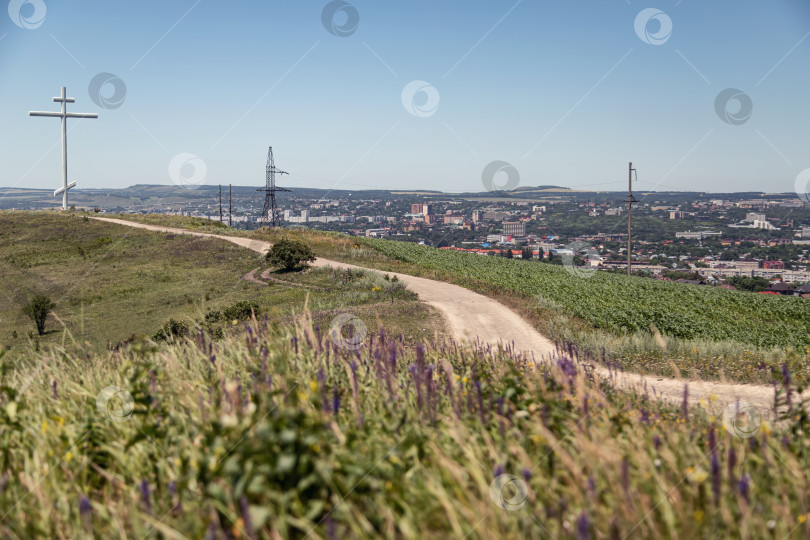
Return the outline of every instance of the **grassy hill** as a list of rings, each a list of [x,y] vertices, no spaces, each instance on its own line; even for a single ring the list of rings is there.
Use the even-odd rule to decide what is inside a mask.
[[[279,328],[261,320],[214,344],[204,335],[154,348],[128,347],[113,353],[74,356],[60,351],[30,355],[27,363],[12,368],[0,358],[0,536],[7,538],[482,538],[801,538],[809,534],[807,415],[795,404],[778,423],[733,417],[724,426],[722,405],[707,403],[712,413],[653,402],[648,396],[619,393],[578,364],[562,357],[547,365],[531,365],[502,351],[477,350],[435,340],[413,348],[383,334],[364,340],[360,349],[349,350],[305,320],[293,327]]]
[[[380,275],[337,276],[325,269],[284,275],[267,285],[256,285],[241,278],[254,268],[268,268],[261,255],[219,240],[155,233],[83,218],[81,214],[59,214],[51,212],[0,212],[0,273],[4,280],[0,303],[0,343],[9,348],[11,357],[58,343],[83,351],[102,351],[134,336],[152,336],[172,319],[188,327],[217,325],[226,329],[231,321],[206,319],[206,314],[222,312],[240,302],[252,302],[275,323],[293,323],[293,313],[311,309],[318,324],[328,326],[341,310],[350,310],[373,330],[378,320],[410,339],[427,339],[443,328],[439,317],[410,294],[401,294],[393,304],[380,288],[386,284]],[[21,312],[26,300],[36,293],[47,294],[57,305],[47,323],[45,336],[38,336],[33,323]]]
[[[498,299],[521,313],[545,335],[566,346],[571,345],[585,358],[637,371],[668,376],[686,375],[702,379],[727,379],[742,382],[769,383],[780,378],[780,365],[787,363],[798,382],[810,382],[810,303],[806,299],[755,294],[746,292],[694,286],[601,272],[576,275],[559,266],[533,262],[480,256],[395,241],[360,238],[305,229],[264,229],[248,232],[234,230],[206,220],[178,216],[144,215],[120,217],[153,224],[188,228],[218,234],[236,234],[271,241],[290,236],[303,239],[315,249],[317,255],[386,271],[396,271],[455,283]]]

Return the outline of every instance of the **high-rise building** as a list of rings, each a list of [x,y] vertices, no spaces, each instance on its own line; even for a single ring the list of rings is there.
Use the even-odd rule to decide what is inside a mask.
[[[503,234],[518,237],[524,237],[526,233],[526,226],[524,222],[508,222],[504,221],[503,224]]]
[[[426,203],[421,205],[422,207],[421,213],[422,213],[427,216],[433,213],[432,210],[432,204],[428,204]]]
[[[474,210],[472,213],[472,221],[477,223],[478,222],[482,221],[483,212],[480,210]]]
[[[422,204],[420,203],[414,203],[416,204],[411,204],[411,214],[417,214],[422,213]]]

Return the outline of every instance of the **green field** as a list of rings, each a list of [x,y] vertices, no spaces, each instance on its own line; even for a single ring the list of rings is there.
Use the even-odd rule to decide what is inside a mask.
[[[689,376],[702,379],[725,379],[742,382],[768,383],[779,378],[780,365],[787,364],[799,382],[810,382],[810,304],[807,300],[680,284],[599,272],[580,278],[563,267],[530,261],[510,260],[435,249],[402,242],[359,238],[307,229],[262,229],[250,232],[238,231],[198,218],[158,215],[136,215],[133,220],[161,225],[186,227],[221,234],[236,234],[271,241],[286,237],[300,238],[312,245],[317,255],[386,271],[396,271],[455,283],[495,298],[519,312],[536,326],[540,332],[564,346],[573,345],[585,359],[618,365],[628,370],[670,376]]]
[[[10,356],[18,356],[38,347],[63,346],[70,350],[101,351],[117,346],[121,341],[152,336],[172,318],[192,329],[205,325],[205,314],[223,310],[240,301],[256,302],[264,316],[276,323],[291,324],[307,305],[318,325],[327,326],[343,310],[350,310],[373,331],[379,320],[410,339],[426,339],[442,329],[441,319],[411,295],[401,295],[393,302],[377,286],[384,285],[382,276],[355,276],[347,280],[324,269],[281,275],[291,285],[275,282],[262,286],[241,279],[251,269],[268,267],[260,254],[214,239],[157,233],[82,218],[81,214],[58,214],[54,212],[4,212],[0,213],[0,273],[5,281],[0,300],[0,343],[8,347]],[[36,293],[46,294],[57,304],[42,336],[38,336],[33,323],[21,312],[26,300]],[[227,330],[230,321],[218,321]]]
[[[304,320],[298,326],[281,328],[262,321],[214,343],[204,336],[154,349],[128,348],[100,355],[34,354],[12,369],[0,359],[0,509],[0,538],[410,538],[803,538],[810,534],[809,462],[808,418],[796,401],[779,422],[730,423],[727,431],[721,419],[725,403],[706,404],[713,413],[655,402],[646,397],[620,393],[566,359],[535,367],[502,351],[475,350],[434,340],[421,347],[407,346],[398,339],[374,334],[357,350],[347,350]]]
[[[762,347],[795,347],[803,349],[810,346],[810,302],[802,298],[754,294],[741,291],[732,291],[709,286],[699,287],[658,280],[637,278],[602,272],[587,272],[581,277],[559,266],[481,256],[399,242],[365,240],[368,244],[390,257],[425,267],[448,271],[468,281],[479,281],[528,296],[543,297],[560,305],[567,313],[586,321],[595,327],[617,334],[648,331],[653,323],[663,335],[683,339],[730,340]]]

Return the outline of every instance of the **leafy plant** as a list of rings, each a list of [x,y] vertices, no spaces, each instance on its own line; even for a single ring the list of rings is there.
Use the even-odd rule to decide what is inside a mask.
[[[32,319],[36,326],[39,335],[44,335],[46,319],[55,306],[55,304],[48,296],[41,294],[35,294],[23,308],[23,312]]]
[[[303,263],[315,261],[315,255],[309,246],[298,240],[282,239],[274,244],[267,254],[267,259],[272,265],[282,266],[286,271],[291,271],[302,266]]]

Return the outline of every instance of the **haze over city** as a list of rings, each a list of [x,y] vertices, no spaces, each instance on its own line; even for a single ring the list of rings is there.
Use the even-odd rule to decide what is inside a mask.
[[[664,1],[653,4],[636,2],[431,2],[383,3],[358,0],[349,5],[320,2],[216,2],[66,3],[14,0],[0,23],[0,123],[0,185],[56,189],[61,181],[58,122],[28,117],[28,110],[57,110],[51,100],[63,85],[76,101],[68,111],[99,113],[99,120],[69,120],[70,179],[81,188],[121,188],[135,184],[172,184],[168,166],[179,153],[199,157],[181,173],[205,184],[263,185],[267,146],[273,145],[287,186],[344,189],[437,189],[447,191],[483,191],[480,174],[488,163],[502,159],[520,172],[520,187],[550,184],[583,189],[622,190],[626,185],[626,163],[632,160],[639,170],[638,189],[790,192],[810,161],[806,156],[810,109],[803,105],[810,82],[810,5],[798,0],[773,3]]]

